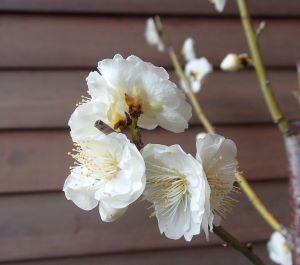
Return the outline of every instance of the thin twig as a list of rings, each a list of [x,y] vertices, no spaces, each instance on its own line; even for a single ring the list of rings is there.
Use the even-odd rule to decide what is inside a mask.
[[[288,122],[284,116],[276,100],[269,80],[267,74],[262,58],[261,52],[257,35],[254,29],[246,0],[237,0],[240,16],[244,30],[246,36],[253,61],[253,65],[255,69],[259,82],[264,98],[271,115],[274,122],[278,127],[282,133],[288,132],[290,127]]]
[[[259,265],[264,265],[264,263],[259,257],[254,254],[252,250],[250,250],[247,246],[243,244],[234,237],[223,228],[224,227],[219,226],[215,226],[214,225],[213,230],[216,235],[227,243],[233,248],[240,252],[246,257],[254,264]]]
[[[137,124],[138,119],[133,117],[131,117],[131,121],[132,121],[129,127],[131,133],[132,141],[136,146],[138,150],[141,150],[143,147],[143,145],[141,133],[140,129]]]

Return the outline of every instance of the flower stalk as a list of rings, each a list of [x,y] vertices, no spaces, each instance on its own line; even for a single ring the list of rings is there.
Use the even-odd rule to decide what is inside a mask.
[[[131,134],[132,141],[136,146],[138,150],[141,150],[143,147],[142,138],[140,129],[137,124],[138,120],[138,118],[131,117],[131,125],[130,123],[129,127]]]
[[[246,0],[237,0],[240,16],[249,47],[253,60],[253,65],[255,69],[265,101],[274,122],[282,134],[283,135],[287,152],[290,170],[289,179],[289,184],[290,188],[289,191],[291,211],[292,215],[291,235],[291,244],[293,264],[298,265],[300,264],[300,250],[299,246],[300,242],[300,204],[299,202],[300,194],[300,128],[299,121],[290,123],[287,120],[280,109],[267,76],[266,69],[263,62],[259,42],[257,36],[254,32],[254,28],[252,22],[248,6]],[[299,103],[299,89],[296,93],[297,98]],[[280,232],[284,235],[284,229]]]
[[[155,19],[156,26],[159,33],[164,43],[167,48],[169,55],[175,69],[177,75],[179,79],[184,81],[187,85],[187,95],[190,100],[199,120],[202,124],[207,132],[212,134],[217,133],[215,129],[211,124],[195,95],[191,88],[190,83],[187,79],[185,75],[181,65],[168,37],[165,31],[161,22],[160,17],[156,16]],[[276,231],[281,232],[281,225],[263,203],[250,185],[243,174],[238,172],[235,176],[241,188],[245,194],[248,198],[250,202],[269,226]]]
[[[274,230],[278,232],[282,232],[282,228],[280,224],[272,214],[266,207],[245,178],[245,176],[239,172],[238,171],[235,175],[238,182],[243,191],[246,195],[251,203],[263,218],[270,227]]]
[[[226,231],[223,227],[219,226],[214,226],[213,229],[214,233],[220,238],[230,245],[233,248],[240,252],[250,260],[253,264],[260,265],[264,265],[264,263],[259,257],[254,254],[252,250],[245,245],[240,242],[234,237]]]
[[[243,27],[251,54],[254,66],[265,101],[269,110],[274,123],[276,124],[281,132],[284,133],[288,132],[290,127],[288,121],[284,116],[276,100],[269,80],[267,74],[263,61],[259,44],[258,38],[253,26],[248,6],[246,0],[237,0],[240,16]]]
[[[187,95],[199,120],[200,120],[206,131],[210,133],[215,133],[215,129],[209,121],[207,117],[197,99],[194,93],[191,88],[189,80],[186,77],[180,63],[168,37],[165,32],[159,16],[156,16],[155,19],[156,26],[160,36],[162,40],[167,48],[169,56],[172,62],[178,78],[187,84]]]

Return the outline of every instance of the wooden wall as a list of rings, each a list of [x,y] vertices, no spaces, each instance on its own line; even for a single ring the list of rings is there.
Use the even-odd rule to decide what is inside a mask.
[[[172,70],[167,56],[159,53],[145,43],[143,35],[145,18],[158,12],[178,49],[186,37],[191,36],[195,39],[198,54],[207,57],[217,66],[227,52],[245,52],[247,47],[243,36],[234,1],[230,0],[223,14],[217,14],[207,0],[48,0],[0,0],[0,6],[0,228],[0,264],[39,264],[43,265],[122,264],[183,264],[188,265],[249,264],[241,255],[223,246],[219,240],[212,235],[208,243],[202,234],[190,243],[168,240],[160,235],[155,220],[148,217],[149,213],[143,203],[135,204],[122,219],[112,224],[101,223],[96,210],[90,213],[84,212],[65,199],[61,190],[71,161],[66,153],[72,148],[67,126],[68,119],[80,97],[86,90],[85,78],[90,70],[96,66],[97,61],[120,53],[126,56],[132,54]],[[261,97],[255,76],[251,70],[236,74],[226,74],[216,70],[199,96],[208,115],[222,134],[235,140],[238,146],[240,165],[265,203],[284,224],[288,224],[289,214],[287,196],[287,166],[281,137],[271,122]],[[297,86],[295,65],[300,53],[300,4],[298,0],[271,0],[267,1],[249,0],[257,24],[263,16],[269,25],[261,37],[264,56],[276,94],[285,113],[291,119],[299,118],[300,110],[291,93]],[[269,262],[264,245],[270,234],[269,228],[254,211],[245,197],[241,193],[238,197],[240,202],[223,225],[244,242],[252,242],[255,250]],[[175,135],[163,130],[145,132],[145,142],[172,144],[180,143],[187,152],[195,153],[194,135],[202,129],[194,117],[190,130],[183,134]]]

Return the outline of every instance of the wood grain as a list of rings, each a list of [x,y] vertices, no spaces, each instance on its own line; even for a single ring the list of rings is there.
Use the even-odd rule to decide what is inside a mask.
[[[61,190],[65,179],[69,173],[69,166],[74,163],[66,153],[72,149],[71,138],[66,131],[54,131],[9,131],[0,133],[0,192],[4,193],[38,191],[46,191]],[[233,140],[237,143],[238,149],[238,157],[240,164],[240,170],[243,170],[250,180],[259,180],[282,179],[287,177],[287,168],[285,154],[282,139],[276,128],[272,126],[238,126],[230,127],[224,126],[220,128],[220,133]],[[162,130],[152,131],[144,131],[143,136],[145,143],[159,143],[169,145],[176,144],[180,144],[187,153],[195,154],[195,135],[202,130],[200,127],[193,127],[185,133],[177,134]]]
[[[22,260],[26,259],[64,257],[78,255],[113,253],[128,251],[157,250],[179,247],[184,247],[210,245],[215,245],[220,243],[212,234],[208,243],[203,235],[195,237],[191,244],[181,240],[173,241],[161,236],[156,225],[156,220],[148,218],[150,212],[144,203],[135,203],[121,219],[113,223],[101,223],[96,209],[91,212],[85,212],[76,207],[72,202],[66,200],[62,193],[39,194],[1,196],[0,205],[1,212],[0,221],[1,236],[0,241],[0,262]],[[242,241],[246,242],[250,241],[259,242],[264,241],[269,237],[270,229],[255,212],[245,197],[240,193],[239,202],[233,211],[232,215],[227,217],[224,226]],[[287,193],[287,186],[285,182],[258,183],[254,187],[274,214],[285,224],[288,220]]]
[[[187,0],[183,1],[175,0],[171,2],[167,0],[153,0],[149,1],[131,0],[54,0],[41,1],[37,0],[2,0],[0,3],[0,11],[11,12],[40,12],[63,13],[69,13],[108,14],[138,14],[136,15],[144,14],[153,15],[151,14],[191,15],[211,15],[216,16],[233,15],[237,15],[237,9],[234,1],[227,1],[225,9],[222,13],[217,13],[211,4],[207,1],[199,1]],[[252,14],[256,15],[277,16],[285,16],[300,15],[300,8],[299,1],[295,0],[286,0],[283,5],[281,0],[264,1],[256,0],[251,0],[249,3]]]
[[[145,17],[100,17],[33,15],[1,15],[0,20],[0,36],[2,36],[0,44],[0,68],[57,67],[95,67],[98,60],[111,57],[117,53],[125,55],[136,54],[146,61],[150,61],[157,65],[170,66],[169,60],[166,54],[161,54],[154,48],[147,45],[144,38]],[[225,20],[201,18],[194,17],[181,19],[176,17],[164,19],[165,27],[174,43],[176,48],[180,48],[184,39],[190,36],[196,40],[196,48],[198,56],[205,56],[215,65],[219,65],[224,56],[230,52],[247,52],[247,47],[239,19],[229,18]],[[266,64],[270,66],[294,66],[299,54],[300,39],[294,37],[300,35],[300,21],[296,19],[269,19],[267,29],[260,39]]]
[[[75,70],[43,71],[39,70],[37,71],[0,71],[0,91],[1,95],[0,100],[0,129],[25,128],[63,128],[67,126],[68,120],[71,114],[75,108],[75,104],[80,101],[80,96],[85,94],[87,89],[85,79],[90,70]],[[218,71],[209,76],[201,91],[197,96],[209,118],[215,124],[258,123],[267,122],[271,122],[269,114],[262,98],[255,74],[251,71],[245,71],[238,73],[226,73]],[[289,70],[272,70],[270,73],[270,81],[273,83],[276,95],[284,112],[289,119],[293,119],[300,118],[300,109],[291,91],[297,88],[297,79],[295,71]],[[173,72],[170,72],[172,81],[178,82]],[[191,121],[192,124],[197,124],[198,120],[195,116]]]
[[[159,264],[194,265],[205,264],[205,265],[228,264],[237,265],[241,264],[250,265],[252,264],[239,253],[228,247],[223,247],[189,247],[170,250],[138,252],[117,254],[113,254],[92,256],[88,256],[57,259],[46,259],[42,260],[8,263],[11,265],[77,265],[87,264],[92,265],[100,265],[98,264],[113,265],[121,264],[128,265],[155,265]],[[265,261],[265,264],[273,265],[268,256],[265,243],[253,244],[253,251]]]

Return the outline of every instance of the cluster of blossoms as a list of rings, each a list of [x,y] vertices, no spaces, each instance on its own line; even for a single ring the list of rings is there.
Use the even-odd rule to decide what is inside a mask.
[[[147,144],[143,149],[140,142],[131,143],[123,132],[128,128],[133,132],[142,128],[150,130],[158,126],[175,133],[183,132],[188,126],[188,122],[191,117],[191,106],[187,102],[183,93],[174,83],[170,81],[168,73],[161,67],[157,67],[134,56],[130,56],[125,59],[121,55],[117,55],[112,59],[106,59],[99,62],[97,71],[91,72],[87,78],[88,92],[90,97],[84,97],[71,116],[69,123],[71,134],[75,147],[70,154],[76,161],[64,185],[65,196],[83,210],[91,210],[99,205],[100,218],[106,222],[114,221],[122,216],[130,205],[142,196],[152,205],[153,213],[157,218],[160,232],[172,239],[178,239],[182,237],[189,241],[203,229],[207,236],[213,225],[220,222],[219,217],[223,217],[232,203],[230,195],[232,190],[237,166],[236,157],[236,146],[232,141],[218,135],[205,134],[198,138],[196,142],[197,153],[195,157],[184,152],[179,145],[168,146],[156,144]]]
[[[197,150],[196,159],[183,151],[179,145],[174,145],[169,147],[160,145],[148,145],[141,151],[146,164],[146,188],[143,196],[152,203],[161,233],[172,239],[178,239],[183,235],[186,240],[191,240],[192,236],[200,233],[201,227],[207,235],[213,224],[217,225],[235,203],[234,199],[229,195],[234,188],[234,176],[237,167],[236,156],[236,145],[230,140],[226,139],[221,136],[199,133],[196,138],[196,146]],[[181,54],[185,62],[184,72],[185,78],[180,77],[180,84],[183,91],[188,92],[190,88],[194,94],[199,92],[207,75],[213,71],[213,67],[205,57],[196,58],[193,38],[188,38],[184,41]],[[280,265],[292,265],[291,247],[287,239],[280,232],[273,232],[267,246],[271,260]],[[173,49],[163,33],[161,25],[149,17],[146,24],[145,36],[148,44],[157,48],[159,52]],[[220,65],[220,69],[227,72],[233,72],[241,70],[248,66],[254,66],[251,58],[246,54],[229,53],[225,56]],[[227,0],[209,0],[218,12],[223,12]],[[264,28],[265,24],[261,23],[258,29],[257,34]]]
[[[194,49],[194,40],[191,38],[187,38],[183,44],[182,48],[181,53],[186,63],[185,65],[184,72],[187,80],[190,84],[192,91],[195,93],[199,92],[204,81],[208,74],[213,71],[213,67],[211,63],[204,57],[196,58],[196,53]],[[162,52],[166,49],[165,44],[162,39],[161,33],[157,28],[155,22],[153,18],[149,18],[146,23],[145,36],[148,43],[153,46],[156,46],[159,51]],[[184,91],[188,91],[189,84],[186,84],[186,80],[181,80],[181,86]]]

